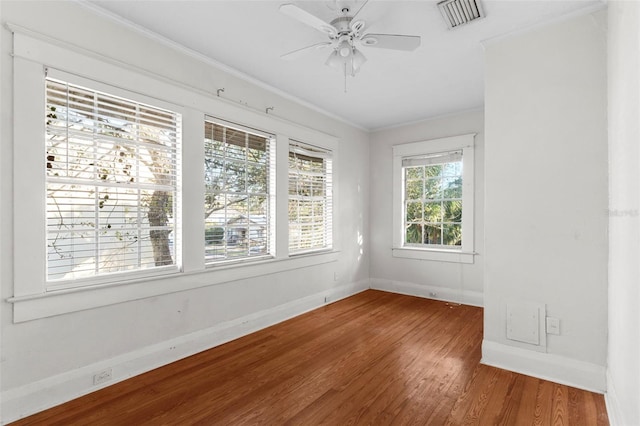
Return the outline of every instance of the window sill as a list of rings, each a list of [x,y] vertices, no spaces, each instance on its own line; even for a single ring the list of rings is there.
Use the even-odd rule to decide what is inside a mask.
[[[463,252],[459,250],[435,249],[409,248],[392,248],[393,257],[444,262],[473,264],[476,253],[470,252]]]
[[[306,267],[334,262],[338,260],[339,252],[333,251],[318,254],[280,259],[267,259],[250,263],[246,262],[226,265],[222,268],[209,267],[203,270],[170,274],[159,276],[134,279],[97,286],[62,289],[39,294],[8,298],[7,301],[13,304],[13,317],[14,323],[22,322],[137,300],[240,280],[253,278]]]

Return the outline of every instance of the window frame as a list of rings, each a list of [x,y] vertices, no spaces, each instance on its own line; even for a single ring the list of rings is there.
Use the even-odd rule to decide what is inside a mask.
[[[108,282],[158,276],[179,272],[181,270],[182,256],[181,215],[181,177],[182,173],[181,154],[182,137],[181,132],[181,113],[169,109],[180,110],[178,106],[102,83],[63,72],[56,69],[48,69],[45,76],[45,84],[48,79],[80,87],[86,90],[116,98],[122,98],[128,101],[168,111],[177,115],[177,128],[176,143],[174,155],[176,159],[174,181],[175,190],[173,212],[174,234],[173,238],[174,244],[174,255],[173,264],[106,273],[99,273],[92,276],[72,279],[49,279],[47,271],[46,286],[46,291],[53,291],[61,289],[79,287],[89,287]],[[77,181],[79,185],[92,186],[101,186],[97,180],[88,180],[84,182]],[[45,175],[45,192],[50,181],[55,183],[56,179]],[[47,222],[47,210],[43,219]]]
[[[392,196],[393,214],[393,236],[392,251],[394,257],[424,260],[463,263],[474,263],[474,218],[475,214],[474,205],[474,140],[476,133],[468,134],[409,143],[393,145],[393,192]],[[405,214],[405,189],[403,160],[412,157],[437,154],[462,150],[463,169],[462,174],[462,246],[423,245],[405,244],[404,220]]]
[[[206,261],[206,249],[205,252],[205,267],[211,267],[240,263],[252,262],[263,260],[272,259],[276,257],[276,235],[275,230],[276,216],[275,211],[276,199],[275,195],[277,186],[276,177],[277,163],[276,165],[277,156],[276,152],[277,140],[276,135],[265,131],[248,127],[244,125],[227,121],[210,115],[206,115],[203,122],[206,128],[206,123],[222,126],[227,129],[233,129],[264,138],[268,140],[266,165],[267,169],[267,192],[265,195],[267,201],[266,234],[266,244],[267,252],[254,256],[249,255],[235,258],[228,258],[212,261]],[[206,187],[203,195],[207,195]]]
[[[276,197],[275,209],[276,245],[275,258],[221,265],[209,269],[204,263],[204,226],[202,207],[204,192],[204,167],[183,167],[181,199],[181,217],[182,251],[182,267],[179,271],[139,275],[98,282],[90,286],[64,288],[46,291],[46,231],[43,218],[46,211],[45,178],[46,156],[31,156],[30,152],[44,152],[45,136],[45,94],[44,71],[47,67],[136,94],[145,103],[172,106],[167,108],[182,115],[182,163],[187,164],[204,164],[204,119],[208,114],[232,123],[239,123],[251,128],[263,129],[276,135],[276,191],[274,196],[287,191],[288,139],[307,141],[311,144],[331,150],[334,154],[334,178],[337,182],[338,139],[334,136],[261,111],[216,97],[208,91],[90,50],[82,49],[31,30],[9,25],[13,35],[13,71],[15,75],[13,86],[13,170],[12,174],[14,247],[13,258],[13,295],[5,300],[13,305],[13,322],[21,322],[167,294],[254,278],[296,269],[338,262],[341,242],[334,237],[333,250],[300,256],[290,256],[287,250],[287,196]],[[337,226],[337,188],[334,183],[334,210],[333,225]]]
[[[46,76],[96,91],[169,110],[183,117],[184,108],[168,101],[139,93],[131,88],[124,87],[106,76],[94,78],[67,72],[58,67],[48,67],[17,57],[13,59],[15,72],[20,72],[21,78],[14,83],[14,194],[14,211],[21,213],[14,217],[14,228],[21,237],[15,240],[14,263],[15,277],[14,296],[51,293],[73,289],[83,290],[130,281],[152,279],[181,272],[183,252],[180,223],[181,209],[176,210],[175,265],[96,276],[84,279],[64,281],[58,285],[47,279],[46,207],[47,195],[45,123],[46,105]],[[181,177],[177,175],[177,205],[181,207]],[[29,141],[27,146],[18,149],[17,144]],[[32,248],[41,244],[39,251]]]

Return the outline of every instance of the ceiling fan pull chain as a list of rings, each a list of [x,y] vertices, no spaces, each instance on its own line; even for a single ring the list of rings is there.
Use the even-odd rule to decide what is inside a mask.
[[[347,91],[347,64],[345,60],[344,65],[344,92],[346,95]]]

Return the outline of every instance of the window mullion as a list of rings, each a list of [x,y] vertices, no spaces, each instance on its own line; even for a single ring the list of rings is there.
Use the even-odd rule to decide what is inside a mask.
[[[244,244],[243,250],[246,250],[245,256],[249,256],[251,243],[250,244],[251,228],[250,213],[249,206],[251,197],[249,193],[249,187],[248,183],[249,177],[248,161],[249,145],[249,134],[245,133],[244,150],[243,160],[244,166],[243,174],[244,176],[244,183],[245,201],[246,215],[244,220],[246,229],[245,231],[243,244]]]
[[[137,222],[137,237],[136,246],[138,255],[137,258],[138,267],[142,266],[142,226],[143,221],[142,214],[142,209],[138,208],[136,216]],[[135,150],[136,179],[136,183],[138,187],[136,192],[138,205],[142,205],[142,187],[140,187],[140,170],[141,166],[140,149],[138,143],[136,143]],[[136,105],[136,113],[135,126],[133,130],[133,137],[135,141],[140,143],[139,124],[140,123],[139,116],[139,105]]]
[[[94,199],[95,206],[94,207],[95,216],[94,233],[95,248],[94,261],[94,272],[96,276],[100,273],[99,264],[100,266],[100,244],[101,242],[99,237],[100,221],[100,193],[99,188],[96,184],[95,188]],[[97,144],[97,125],[92,130],[92,142],[94,170],[93,180],[95,180],[98,175],[98,152],[99,152]],[[93,113],[96,118],[98,115],[98,105],[96,97],[96,93],[93,96]],[[67,85],[67,117],[69,117],[69,85]],[[71,240],[75,245],[75,237]],[[67,146],[69,146],[69,141],[67,138]],[[70,158],[67,157],[67,164]]]
[[[222,135],[223,160],[222,177],[222,187],[223,191],[222,193],[224,198],[223,203],[224,201],[223,212],[224,210],[223,219],[223,226],[224,232],[222,242],[223,240],[223,247],[224,259],[228,258],[228,240],[227,236],[229,236],[227,206],[228,208],[228,190],[227,185],[228,181],[227,174],[228,167],[227,158],[228,149],[227,140],[227,128],[223,128]]]
[[[298,190],[296,195],[299,197],[297,203],[298,209],[297,214],[298,238],[298,242],[297,247],[302,247],[304,243],[304,237],[303,230],[304,228],[302,220],[302,210],[304,207],[304,181],[301,180],[302,173],[301,163],[297,159],[296,155],[294,153],[294,158],[296,158],[297,178],[298,179],[297,184]]]

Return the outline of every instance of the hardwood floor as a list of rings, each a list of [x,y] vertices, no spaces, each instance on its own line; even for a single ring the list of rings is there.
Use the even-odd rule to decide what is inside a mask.
[[[482,333],[482,309],[370,290],[261,331],[109,387],[14,423],[18,425],[227,425],[281,424],[302,425],[392,424],[472,425],[608,425],[603,396],[479,364]]]

